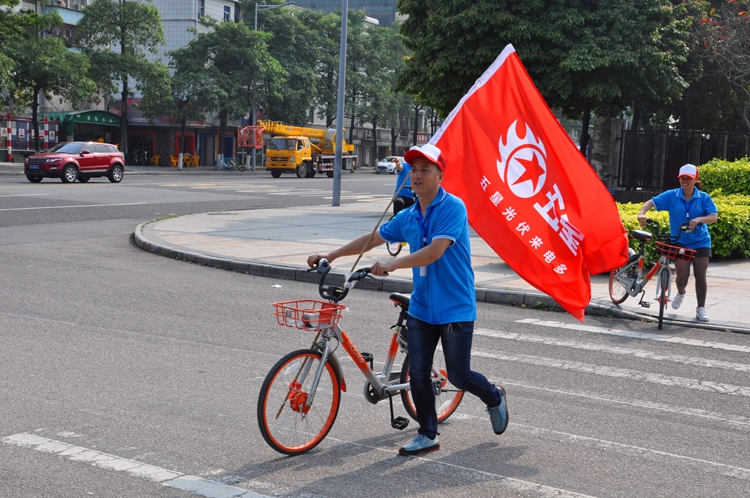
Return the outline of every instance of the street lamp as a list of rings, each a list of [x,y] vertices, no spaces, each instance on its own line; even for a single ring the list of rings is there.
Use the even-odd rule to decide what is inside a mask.
[[[294,5],[294,2],[289,2],[279,5],[264,5],[256,3],[255,5],[254,20],[254,31],[258,31],[258,10],[270,10],[286,6]],[[253,103],[252,122],[252,126],[256,126],[257,122],[257,116],[256,93],[255,84],[253,81]],[[256,171],[256,158],[255,139],[253,140],[252,159],[252,171]]]

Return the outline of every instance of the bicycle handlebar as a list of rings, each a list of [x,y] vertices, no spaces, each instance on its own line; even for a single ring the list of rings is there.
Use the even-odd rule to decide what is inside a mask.
[[[673,236],[669,233],[662,235],[660,227],[658,223],[653,219],[647,218],[645,223],[652,233],[654,237],[654,240],[658,240],[666,243],[671,244],[675,243],[680,237],[683,232],[691,232],[689,223],[685,223],[681,225],[677,236]],[[702,222],[698,222],[699,225],[703,224]]]
[[[350,290],[358,281],[368,277],[370,273],[370,267],[362,268],[354,272],[347,277],[343,286],[325,285],[325,280],[331,269],[330,263],[325,259],[321,259],[315,268],[321,276],[319,287],[319,295],[323,298],[334,302],[338,302],[344,299]]]

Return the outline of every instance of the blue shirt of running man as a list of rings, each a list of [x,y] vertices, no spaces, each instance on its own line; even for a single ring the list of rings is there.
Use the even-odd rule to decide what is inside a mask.
[[[719,212],[710,196],[694,187],[693,198],[686,202],[682,188],[666,191],[651,199],[657,211],[667,210],[669,214],[671,236],[676,236],[679,232],[681,225],[693,219]],[[706,224],[696,225],[694,232],[683,232],[677,242],[690,249],[711,248],[711,238]]]
[[[391,220],[379,228],[379,235],[383,240],[393,243],[408,241],[412,253],[432,243],[433,239],[444,238],[452,242],[439,259],[426,267],[413,267],[413,288],[409,308],[409,315],[428,323],[435,325],[459,322],[476,322],[476,301],[474,285],[474,276],[471,261],[469,232],[467,210],[462,200],[446,191],[441,187],[436,197],[426,210],[426,214],[423,219],[418,203],[401,211]]]
[[[398,196],[409,198],[413,198],[413,192],[411,188],[409,176],[411,168],[410,164],[403,161],[399,161],[403,169],[398,173],[394,195],[398,193]],[[400,192],[398,190],[401,185],[404,181],[406,178],[406,182]]]

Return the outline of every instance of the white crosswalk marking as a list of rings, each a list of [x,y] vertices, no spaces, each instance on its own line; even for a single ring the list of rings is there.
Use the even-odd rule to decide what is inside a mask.
[[[750,346],[737,345],[684,338],[673,336],[630,331],[619,330],[593,326],[588,326],[580,324],[567,324],[562,322],[550,321],[545,321],[534,319],[522,319],[515,322],[541,326],[596,333],[663,342],[675,343],[685,345],[717,349],[746,353],[750,353]]]
[[[190,475],[101,452],[29,433],[21,433],[1,438],[3,443],[31,449],[108,470],[126,473],[134,477],[145,479],[169,487],[175,488],[194,493],[207,498],[269,498],[266,496],[244,489],[203,478],[198,476]]]
[[[522,342],[526,342],[591,351],[630,356],[659,361],[668,361],[685,364],[745,372],[750,372],[750,364],[735,363],[698,357],[690,357],[682,355],[658,353],[637,349],[557,339],[529,334],[522,334],[482,329],[476,329],[473,334]]]

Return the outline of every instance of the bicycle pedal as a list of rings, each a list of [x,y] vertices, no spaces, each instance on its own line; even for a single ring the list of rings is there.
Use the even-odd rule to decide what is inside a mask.
[[[641,306],[645,308],[650,308],[651,304],[652,303],[646,302],[640,302]]]
[[[409,424],[409,420],[403,416],[399,416],[394,419],[392,419],[391,424],[392,427],[396,429],[401,430],[405,429]]]

